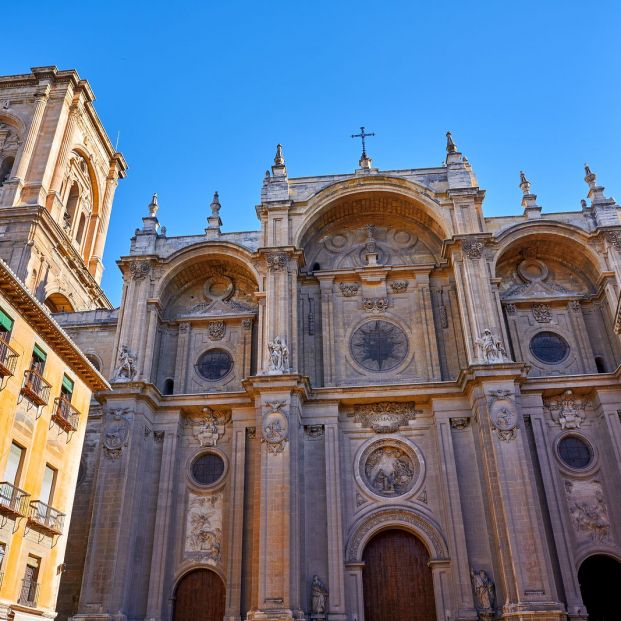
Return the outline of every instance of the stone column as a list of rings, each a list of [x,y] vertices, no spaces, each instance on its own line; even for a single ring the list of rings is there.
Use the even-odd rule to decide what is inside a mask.
[[[548,546],[541,524],[542,519],[534,481],[535,477],[524,430],[517,380],[520,376],[518,365],[512,364],[509,370],[506,365],[488,365],[484,373],[489,379],[475,384],[469,392],[475,418],[474,431],[480,457],[481,478],[485,486],[486,510],[490,517],[490,547],[496,552],[494,577],[503,619],[519,620],[541,618],[547,621],[564,619],[563,605],[558,601]]]
[[[49,97],[50,85],[46,85],[35,93],[35,104],[32,119],[25,138],[21,152],[18,158],[17,165],[14,176],[4,184],[3,201],[5,206],[15,206],[22,202],[21,192],[26,182],[26,177],[33,153],[40,131],[41,124]]]

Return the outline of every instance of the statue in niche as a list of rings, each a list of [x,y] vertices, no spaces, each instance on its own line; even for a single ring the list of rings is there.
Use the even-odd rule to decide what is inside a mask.
[[[120,350],[118,360],[119,358],[119,364],[114,375],[113,381],[117,382],[128,381],[132,381],[137,372],[135,356],[134,357],[126,345],[123,345]]]
[[[269,357],[268,374],[280,374],[288,372],[288,358],[289,352],[284,337],[276,336],[272,341],[268,343]]]
[[[476,343],[481,350],[483,362],[486,364],[502,363],[509,360],[508,359],[507,353],[501,341],[495,338],[489,328],[484,330],[481,338],[476,339]]]
[[[471,569],[470,574],[475,597],[475,603],[478,611],[484,613],[490,613],[494,611],[496,598],[495,591],[495,585],[485,570],[482,569],[477,571]]]
[[[311,609],[313,618],[317,619],[320,618],[325,618],[325,614],[327,610],[328,591],[324,583],[320,580],[318,576],[314,575],[313,577],[312,586]]]

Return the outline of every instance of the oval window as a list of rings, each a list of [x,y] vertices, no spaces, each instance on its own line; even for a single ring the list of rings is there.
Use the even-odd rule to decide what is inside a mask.
[[[553,364],[561,362],[568,356],[570,349],[569,345],[565,339],[554,332],[544,331],[537,334],[531,339],[530,346],[530,350],[534,357],[546,364]]]
[[[559,441],[558,448],[558,452],[561,459],[567,466],[577,469],[583,469],[590,465],[594,456],[591,448],[588,443],[578,436],[566,436]]]
[[[211,349],[202,354],[199,358],[196,367],[199,374],[204,378],[210,381],[216,381],[225,377],[233,369],[233,359],[231,355],[228,351],[221,349]]]
[[[215,453],[206,453],[199,456],[192,462],[191,469],[192,477],[197,484],[204,486],[209,486],[214,484],[220,480],[225,470],[225,463],[221,456]]]

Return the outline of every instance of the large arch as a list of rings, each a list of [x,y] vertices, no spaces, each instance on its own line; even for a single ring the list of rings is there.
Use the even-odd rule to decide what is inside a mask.
[[[309,232],[321,228],[330,222],[330,212],[334,212],[335,207],[355,197],[366,195],[379,195],[387,197],[393,196],[407,203],[410,209],[410,217],[418,221],[424,226],[428,226],[441,240],[450,238],[452,234],[452,225],[449,219],[443,215],[441,206],[432,196],[431,192],[422,186],[403,179],[378,175],[370,177],[349,179],[329,186],[317,193],[308,203],[305,209],[307,215],[294,233],[293,243],[296,247],[303,248]]]
[[[363,516],[352,526],[346,548],[346,558],[348,563],[361,563],[365,547],[369,540],[383,530],[394,529],[402,529],[412,533],[420,539],[426,547],[429,553],[431,561],[445,561],[449,560],[448,548],[444,537],[440,529],[431,519],[412,508],[395,506],[377,510]]]
[[[584,559],[580,565],[578,575],[582,599],[590,619],[606,621],[619,618],[619,607],[618,594],[616,590],[621,582],[621,562],[616,558],[607,554],[593,554]]]
[[[175,583],[173,599],[173,610],[172,617],[173,621],[221,621],[225,612],[225,585],[220,575],[210,567],[194,567],[185,572]]]

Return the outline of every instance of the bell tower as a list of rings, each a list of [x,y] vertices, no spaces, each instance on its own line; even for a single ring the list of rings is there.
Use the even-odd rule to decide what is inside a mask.
[[[33,68],[29,74],[0,77],[0,255],[32,292],[54,312],[86,310],[111,306],[100,286],[103,269],[102,259],[114,195],[119,178],[123,178],[127,167],[123,156],[115,150],[93,107],[94,95],[87,81],[81,79],[75,70],[61,71],[51,66]]]

